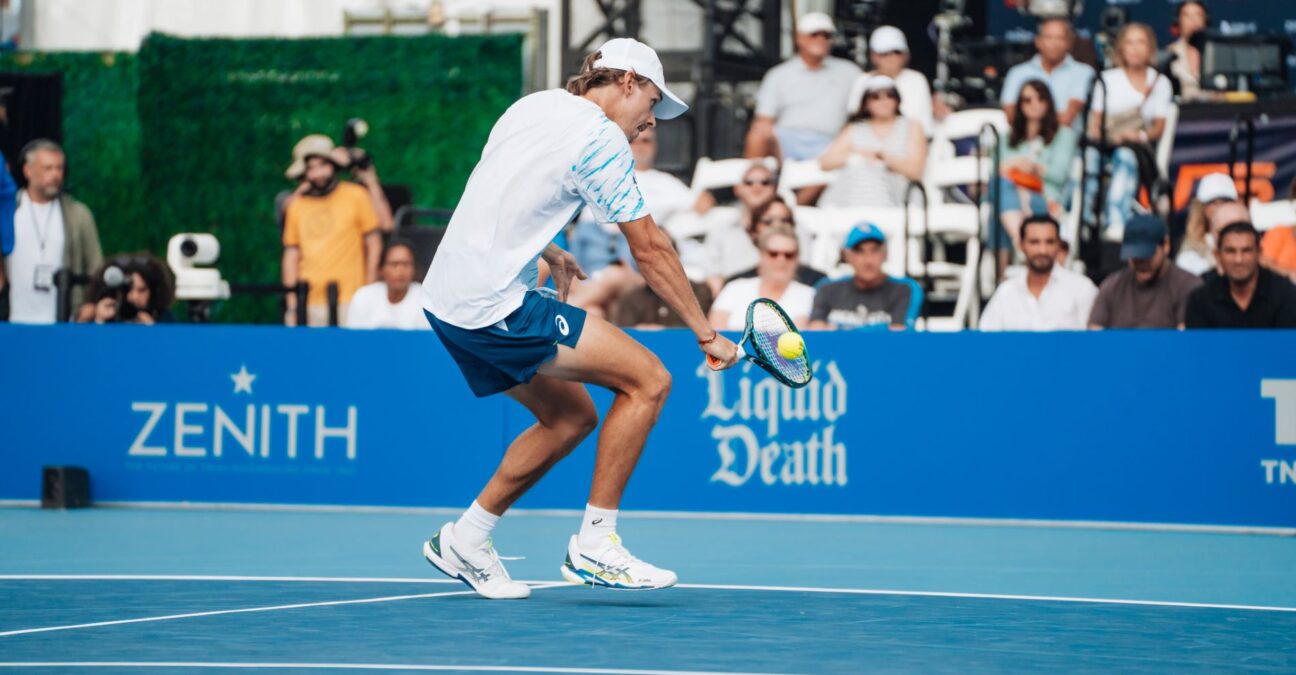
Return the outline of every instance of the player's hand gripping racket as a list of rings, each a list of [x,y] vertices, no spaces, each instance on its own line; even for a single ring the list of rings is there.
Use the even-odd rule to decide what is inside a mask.
[[[805,387],[812,380],[812,370],[802,337],[786,313],[772,300],[760,298],[751,303],[747,309],[746,326],[738,345],[743,357],[759,366],[785,385],[795,388]],[[708,365],[714,369],[721,362],[708,354]]]

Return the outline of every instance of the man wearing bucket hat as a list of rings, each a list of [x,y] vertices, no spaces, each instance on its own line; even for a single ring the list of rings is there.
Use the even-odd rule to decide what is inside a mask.
[[[672,587],[677,576],[630,555],[615,530],[621,496],[670,389],[670,376],[657,357],[618,328],[565,302],[572,281],[586,277],[573,256],[550,243],[582,207],[589,210],[598,222],[617,223],[646,282],[695,335],[701,350],[727,368],[737,362],[737,346],[711,329],[667,235],[653,222],[636,181],[630,141],[662,119],[680,116],[688,107],[666,87],[661,61],[651,48],[633,39],[609,39],[585,60],[580,73],[562,90],[539,91],[516,102],[497,121],[460,200],[423,284],[428,320],[477,397],[505,393],[533,413],[537,423],[512,441],[496,472],[462,517],[441,527],[422,547],[425,558],[446,575],[463,581],[484,597],[502,599],[528,598],[530,587],[511,580],[491,542],[491,532],[503,513],[598,425],[598,414],[584,384],[597,384],[615,393],[598,440],[593,480],[580,532],[568,540],[560,572],[570,582],[616,589],[643,590]],[[557,293],[536,290],[537,259],[547,261]]]
[[[862,72],[852,61],[830,56],[830,50],[836,30],[831,18],[824,13],[812,12],[801,16],[796,25],[796,55],[771,69],[764,76],[757,94],[755,117],[746,136],[744,156],[751,158],[775,156],[793,160],[815,159],[826,149],[847,119],[846,100],[851,84]]]
[[[361,287],[376,280],[378,262],[382,247],[379,217],[368,190],[354,183],[339,181],[339,156],[330,137],[313,133],[301,139],[293,149],[293,161],[284,174],[290,179],[301,181],[301,186],[288,203],[284,214],[282,280],[285,286],[294,286],[302,279],[310,284],[307,311],[308,324],[312,326],[328,326],[328,285],[335,282],[338,289],[337,304],[339,326],[344,324],[352,295]],[[296,316],[296,296],[289,293],[285,323],[293,326]]]

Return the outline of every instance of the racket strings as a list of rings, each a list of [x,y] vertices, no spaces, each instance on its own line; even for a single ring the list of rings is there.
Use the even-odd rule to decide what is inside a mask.
[[[778,340],[784,334],[795,330],[794,326],[787,320],[783,313],[762,302],[755,305],[752,311],[752,338],[761,356],[773,366],[784,376],[795,382],[807,381],[810,376],[810,366],[808,360],[803,356],[790,359],[783,357],[777,347]]]

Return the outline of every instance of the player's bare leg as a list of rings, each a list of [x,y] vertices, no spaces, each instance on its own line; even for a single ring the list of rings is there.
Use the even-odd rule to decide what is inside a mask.
[[[598,424],[598,413],[583,384],[538,374],[529,383],[516,386],[505,392],[535,415],[537,422],[521,434],[511,443],[494,475],[478,497],[477,502],[488,511],[497,515],[502,514],[560,460],[566,456],[590,434]]]
[[[599,436],[595,469],[590,496],[580,534],[571,536],[561,573],[573,583],[621,589],[645,590],[671,587],[678,581],[675,573],[649,564],[633,556],[622,544],[616,532],[616,518],[622,494],[641,454],[649,432],[657,420],[670,389],[670,376],[657,357],[622,331],[603,320],[589,316],[575,350],[560,346],[558,356],[541,367],[541,373],[568,380],[597,384],[611,389],[615,395]]]
[[[590,497],[590,504],[605,509],[617,509],[624,490],[641,454],[649,432],[656,422],[670,389],[671,377],[658,358],[642,345],[608,322],[591,316],[587,319],[576,350],[560,346],[557,357],[541,366],[540,373],[564,380],[597,384],[611,389],[615,394],[613,403],[605,417],[598,440],[596,462]]]

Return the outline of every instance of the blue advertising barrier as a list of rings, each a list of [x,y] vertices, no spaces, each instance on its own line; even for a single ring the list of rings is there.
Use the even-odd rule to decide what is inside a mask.
[[[789,390],[749,365],[718,375],[707,370],[687,332],[637,332],[673,373],[673,391],[622,505],[624,509],[1119,521],[1296,527],[1296,364],[1294,332],[1129,332],[1030,334],[810,333],[817,378],[804,390]],[[88,468],[96,501],[429,506],[465,506],[485,483],[512,437],[532,422],[526,410],[506,398],[474,399],[433,334],[213,326],[0,326],[4,384],[0,389],[0,500],[37,500],[42,465],[69,464]],[[585,504],[595,451],[590,439],[518,504],[530,508],[580,508]],[[605,411],[611,396],[599,390],[594,401]]]

